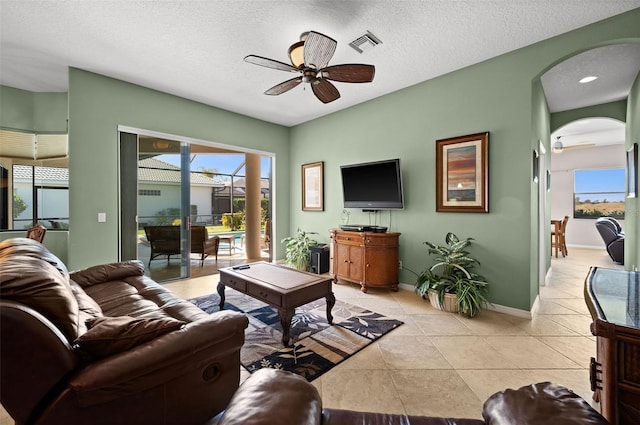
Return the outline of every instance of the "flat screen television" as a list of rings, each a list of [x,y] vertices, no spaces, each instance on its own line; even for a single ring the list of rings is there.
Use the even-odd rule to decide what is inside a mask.
[[[404,205],[401,172],[399,159],[387,160],[341,166],[344,206],[346,208],[379,209],[402,209]]]

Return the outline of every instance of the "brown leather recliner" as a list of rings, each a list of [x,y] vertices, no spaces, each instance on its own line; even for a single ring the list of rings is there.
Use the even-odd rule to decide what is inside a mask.
[[[344,425],[348,424],[369,425],[608,425],[609,423],[584,400],[566,388],[546,382],[526,386],[516,390],[506,390],[492,395],[484,404],[482,414],[484,420],[475,419],[416,416],[352,411],[348,410],[323,408],[320,396],[315,387],[299,376],[285,371],[273,369],[262,369],[252,374],[239,388],[217,425]]]
[[[0,402],[17,424],[201,424],[224,410],[239,384],[240,374],[239,354],[248,320],[244,315],[229,311],[207,314],[187,301],[182,300],[144,275],[144,265],[138,261],[100,265],[72,273],[41,244],[23,237],[0,242]]]
[[[611,217],[602,217],[596,220],[595,225],[604,242],[607,252],[613,261],[622,264],[624,263],[624,247],[625,235],[618,221]]]

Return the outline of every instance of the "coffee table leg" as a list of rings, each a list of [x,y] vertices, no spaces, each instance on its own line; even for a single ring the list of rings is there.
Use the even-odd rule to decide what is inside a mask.
[[[217,286],[217,291],[220,297],[220,301],[219,306],[221,310],[223,309],[225,301],[225,285],[220,282],[219,282]]]
[[[283,332],[282,342],[284,346],[289,346],[290,333],[291,321],[295,313],[295,309],[278,309],[278,315],[282,326]]]
[[[331,311],[334,305],[336,300],[334,295],[331,291],[326,297],[326,305],[327,303],[326,312],[327,320],[330,325],[333,321],[333,317]]]

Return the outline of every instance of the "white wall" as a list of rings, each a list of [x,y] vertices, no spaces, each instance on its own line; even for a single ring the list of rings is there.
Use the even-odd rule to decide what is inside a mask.
[[[567,227],[566,237],[567,245],[597,247],[604,247],[602,240],[595,227],[595,219],[573,219],[573,198],[574,170],[581,169],[626,168],[626,153],[624,145],[611,145],[607,146],[572,150],[565,151],[559,154],[551,153],[551,219],[562,219],[565,215],[570,217]],[[619,220],[624,230],[624,220]]]
[[[138,196],[138,213],[141,222],[149,222],[149,217],[154,215],[159,211],[168,208],[180,208],[180,185],[176,183],[150,183],[140,182],[139,189],[161,190],[161,196]],[[211,215],[211,196],[212,188],[209,186],[195,186],[191,185],[191,205],[197,205],[198,215]]]
[[[180,188],[179,184],[166,183],[162,184],[154,183],[150,184],[140,182],[138,189],[161,190],[161,196],[138,196],[138,209],[139,221],[143,223],[150,223],[150,217],[155,216],[158,211],[168,208],[180,208]]]

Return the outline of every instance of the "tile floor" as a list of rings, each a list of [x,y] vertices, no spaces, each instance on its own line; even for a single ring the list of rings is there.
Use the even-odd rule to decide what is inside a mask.
[[[589,332],[590,317],[583,298],[583,284],[591,265],[613,268],[623,268],[612,263],[604,250],[571,248],[566,258],[552,258],[552,270],[549,281],[540,291],[539,311],[531,320],[484,310],[474,320],[436,310],[411,291],[404,290],[394,293],[384,289],[371,288],[367,294],[362,293],[357,285],[339,284],[334,287],[336,298],[402,320],[405,324],[366,348],[313,382],[321,394],[325,407],[417,415],[481,418],[482,402],[496,391],[542,381],[550,381],[567,386],[592,404],[588,370],[589,358],[595,355],[595,339]],[[208,276],[165,284],[169,288],[184,299],[215,292],[217,277]],[[10,424],[10,418],[2,411],[0,424]],[[241,379],[246,379],[248,373],[244,372]]]

